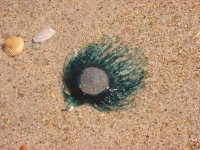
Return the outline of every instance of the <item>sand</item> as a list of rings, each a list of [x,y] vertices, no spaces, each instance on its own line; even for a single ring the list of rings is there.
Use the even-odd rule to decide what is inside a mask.
[[[150,150],[181,149],[200,150],[200,83],[199,63],[200,45],[200,21],[199,0],[184,0],[180,1],[174,0],[149,1],[115,0],[75,0],[0,0],[0,42],[11,36],[21,36],[25,41],[25,49],[20,55],[13,58],[9,57],[0,49],[0,150],[18,150],[23,143],[30,150],[138,150],[146,149]],[[75,108],[68,112],[60,111],[67,105],[64,101],[61,91],[62,83],[61,77],[63,64],[66,57],[71,58],[75,51],[89,43],[99,41],[105,35],[112,37],[120,37],[123,41],[144,49],[148,60],[148,72],[145,88],[134,97],[137,107],[122,111],[102,113],[87,105]],[[49,25],[58,32],[50,39],[41,45],[32,43],[32,39],[39,30]]]

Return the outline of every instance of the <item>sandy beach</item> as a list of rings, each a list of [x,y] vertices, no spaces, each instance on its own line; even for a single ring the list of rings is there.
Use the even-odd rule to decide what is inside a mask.
[[[23,52],[15,57],[10,57],[5,54],[1,45],[0,50],[0,150],[19,150],[21,145],[25,145],[28,150],[151,150],[200,150],[200,144],[200,68],[199,64],[200,48],[200,0],[163,0],[159,1],[137,0],[56,0],[0,0],[0,45],[6,39],[13,36],[20,36],[25,40],[25,46]],[[145,50],[145,54],[148,59],[146,83],[144,88],[134,98],[137,107],[122,111],[110,112],[100,112],[92,107],[87,105],[76,107],[70,112],[60,111],[66,107],[61,90],[62,86],[62,71],[65,58],[72,58],[73,54],[88,43],[97,42],[105,35],[112,37],[118,37],[123,41]],[[43,28],[50,25],[57,33],[44,43],[36,44],[32,42],[34,35]]]

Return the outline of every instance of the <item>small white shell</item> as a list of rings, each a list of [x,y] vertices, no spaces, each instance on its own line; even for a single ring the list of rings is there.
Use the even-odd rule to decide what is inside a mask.
[[[43,42],[47,40],[53,36],[56,32],[55,30],[50,27],[46,27],[48,28],[45,28],[38,32],[33,39],[34,42],[38,43],[39,42]]]

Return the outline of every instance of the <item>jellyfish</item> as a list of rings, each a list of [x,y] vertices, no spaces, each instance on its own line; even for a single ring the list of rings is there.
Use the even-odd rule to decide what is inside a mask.
[[[64,101],[68,103],[67,107],[64,110],[68,111],[77,106],[88,104],[100,111],[106,111],[126,109],[131,106],[135,106],[135,101],[133,97],[144,85],[144,80],[146,76],[146,58],[143,50],[138,48],[134,48],[128,44],[124,44],[116,40],[105,40],[105,39],[100,42],[95,43],[91,43],[84,47],[79,50],[70,60],[66,60],[63,67],[63,72],[62,77],[63,83],[62,92],[64,97]]]

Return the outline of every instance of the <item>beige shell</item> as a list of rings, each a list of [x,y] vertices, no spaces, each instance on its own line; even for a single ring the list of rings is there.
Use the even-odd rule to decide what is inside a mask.
[[[9,39],[7,39],[5,40],[4,45],[4,50],[7,55],[11,56],[15,56],[21,53],[24,47],[24,42],[22,38],[20,37],[13,37]]]

